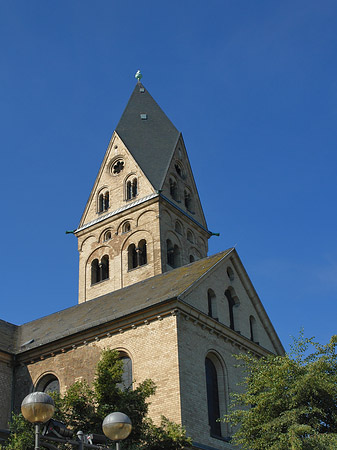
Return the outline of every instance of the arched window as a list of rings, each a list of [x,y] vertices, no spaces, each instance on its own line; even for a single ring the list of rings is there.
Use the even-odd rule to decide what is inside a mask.
[[[174,179],[170,178],[169,180],[170,194],[173,199],[177,201],[178,199],[178,192],[177,183]]]
[[[129,181],[127,182],[126,191],[126,199],[129,200],[132,198],[132,185],[131,181]]]
[[[249,317],[250,327],[250,340],[256,343],[260,343],[258,341],[258,336],[256,319],[252,315]]]
[[[104,211],[108,210],[109,206],[109,192],[106,192],[104,196]]]
[[[138,245],[137,252],[138,250],[138,264],[139,266],[147,264],[147,251],[146,242],[145,240],[141,240]]]
[[[132,179],[134,180],[129,180],[126,185],[126,199],[129,200],[130,200],[136,197],[138,193],[138,187],[137,178]]]
[[[180,222],[178,221],[176,221],[175,224],[175,231],[181,235],[182,235],[182,226]]]
[[[187,190],[185,190],[184,193],[184,202],[185,206],[188,211],[192,212],[192,198],[191,193]]]
[[[104,255],[101,261],[101,280],[104,280],[109,278],[109,257],[106,255]]]
[[[128,248],[128,268],[129,270],[133,269],[137,267],[137,255],[136,248],[135,244],[130,244]]]
[[[60,391],[60,384],[58,379],[55,375],[51,374],[49,374],[42,377],[37,384],[36,388],[35,389],[36,392],[43,392],[48,393],[55,392],[59,393]]]
[[[131,230],[131,226],[129,222],[125,222],[122,227],[122,232],[125,233],[130,231]]]
[[[191,230],[188,230],[187,233],[187,240],[192,243],[194,243],[194,238],[193,234]]]
[[[216,300],[216,296],[213,290],[212,289],[208,289],[208,294],[207,292],[208,298],[208,315],[213,318],[217,320],[218,320],[217,307]]]
[[[111,235],[112,236],[110,231],[107,231],[104,235],[104,241],[107,241],[111,239]]]
[[[234,273],[231,267],[227,267],[227,274],[228,278],[232,281],[234,280]]]
[[[136,197],[138,193],[138,189],[137,178],[134,178],[132,182],[132,197],[134,198]]]
[[[208,421],[210,428],[210,432],[211,436],[217,437],[221,437],[221,424],[216,420],[220,418],[219,386],[218,385],[218,376],[217,371],[215,365],[212,360],[208,357],[206,357],[205,362],[206,381],[207,395],[208,417]]]
[[[117,388],[118,386],[122,391],[132,388],[133,379],[132,368],[132,361],[130,357],[125,353],[121,353],[120,359],[123,363],[123,369],[122,382],[117,384]]]
[[[189,258],[190,263],[194,262],[195,260],[194,256],[192,255],[190,255]]]
[[[94,259],[91,264],[91,284],[94,284],[100,281],[99,276],[99,263],[98,259]]]
[[[235,330],[235,329],[234,310],[233,310],[236,305],[236,303],[233,296],[233,292],[232,289],[228,289],[225,291],[225,295],[226,297],[228,302],[229,312],[230,325],[229,325],[231,329]]]

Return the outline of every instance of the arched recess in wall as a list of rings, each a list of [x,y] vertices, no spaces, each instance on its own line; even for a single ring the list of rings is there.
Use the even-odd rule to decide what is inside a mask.
[[[256,320],[254,316],[250,315],[249,319],[250,329],[250,340],[258,344],[259,343],[259,339],[258,332],[257,324]]]
[[[209,351],[206,356],[205,361],[205,375],[206,387],[207,401],[208,421],[210,436],[217,438],[223,438],[228,436],[228,425],[217,421],[222,416],[227,413],[228,397],[228,378],[225,364],[219,354],[213,351]]]
[[[113,229],[110,227],[106,228],[105,228],[100,235],[99,242],[106,242],[112,238],[113,234]]]
[[[216,295],[212,289],[208,289],[207,294],[207,302],[208,312],[208,316],[213,318],[218,321],[217,302]]]
[[[170,196],[173,200],[178,201],[179,201],[179,197],[178,184],[176,178],[176,177],[171,174],[170,173],[169,182],[169,188]]]
[[[139,215],[137,219],[137,227],[144,227],[148,224],[150,223],[154,223],[156,219],[156,212],[153,210],[147,210]]]
[[[95,236],[93,235],[91,235],[84,239],[84,241],[82,243],[80,248],[79,251],[83,251],[87,246],[93,243],[95,243],[97,242]]]
[[[39,380],[38,380],[34,389],[35,392],[47,392],[45,393],[55,392],[60,393],[60,384],[58,379],[55,374],[51,373],[47,373],[47,374],[42,375]]]
[[[228,326],[232,329],[236,331],[240,330],[239,325],[240,327],[239,320],[239,307],[240,303],[239,299],[236,294],[234,289],[231,286],[227,288],[225,292],[225,296],[227,300],[229,317],[229,322]]]

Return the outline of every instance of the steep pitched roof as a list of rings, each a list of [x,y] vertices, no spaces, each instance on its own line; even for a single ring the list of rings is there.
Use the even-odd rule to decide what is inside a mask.
[[[230,249],[210,257],[199,260],[193,263],[153,277],[140,282],[89,301],[27,323],[19,327],[18,339],[16,351],[19,353],[77,333],[109,322],[177,297],[188,289],[213,267],[223,258],[230,253],[232,249]],[[22,344],[32,341],[29,345],[22,348]]]
[[[120,120],[116,128],[116,131],[155,189],[160,190],[163,184],[167,169],[173,155],[180,134],[179,132],[142,84],[138,82],[132,94]],[[141,114],[146,114],[146,119],[141,119]]]

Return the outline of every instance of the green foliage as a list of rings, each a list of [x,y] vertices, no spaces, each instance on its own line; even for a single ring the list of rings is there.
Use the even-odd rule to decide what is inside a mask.
[[[312,339],[305,339],[301,333],[299,340],[295,340],[291,353],[283,356],[270,355],[264,358],[258,359],[250,355],[241,355],[237,358],[242,361],[245,372],[244,391],[233,395],[230,414],[224,417],[225,421],[230,422],[235,426],[239,426],[234,436],[233,442],[242,446],[243,449],[258,450],[304,450],[319,449],[330,450],[337,448],[337,357],[336,352],[337,336],[333,336],[327,345],[320,345]],[[309,348],[313,350],[309,355]]]
[[[21,413],[19,414],[13,414],[12,421],[10,425],[11,436],[7,446],[5,447],[9,450],[25,450],[34,448],[34,426],[25,420]]]
[[[55,403],[55,411],[54,418],[63,422],[75,431],[81,430],[85,433],[95,433],[102,434],[102,422],[105,416],[114,411],[121,411],[129,416],[133,426],[131,434],[123,443],[123,450],[179,450],[191,446],[190,439],[185,436],[185,429],[163,417],[160,426],[154,425],[152,421],[146,417],[148,410],[148,400],[150,396],[155,394],[155,384],[150,380],[146,380],[138,385],[135,389],[120,389],[123,372],[123,364],[117,351],[111,350],[104,350],[96,369],[96,376],[92,388],[86,382],[78,381],[69,388],[63,397],[56,393],[51,394]],[[34,433],[32,426],[19,415],[14,417],[12,425],[12,432],[7,449],[12,450],[27,450],[34,447],[33,442]]]

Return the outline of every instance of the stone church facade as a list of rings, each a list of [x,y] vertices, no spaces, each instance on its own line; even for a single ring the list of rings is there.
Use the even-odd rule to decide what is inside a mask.
[[[0,398],[2,407],[0,411],[0,428],[7,429],[11,411],[18,409],[24,396],[33,391],[58,389],[63,392],[78,379],[93,380],[95,367],[103,348],[113,348],[119,350],[129,383],[136,383],[150,377],[158,387],[151,401],[149,415],[158,422],[161,415],[184,425],[196,449],[230,449],[230,427],[215,420],[227,411],[230,393],[237,390],[241,374],[235,366],[233,354],[248,352],[261,356],[271,353],[282,354],[284,350],[235,249],[231,248],[207,258],[207,241],[210,236],[182,136],[142,84],[138,82],[111,139],[79,225],[74,232],[78,239],[79,261],[79,294],[78,305],[20,326],[0,321]]]

